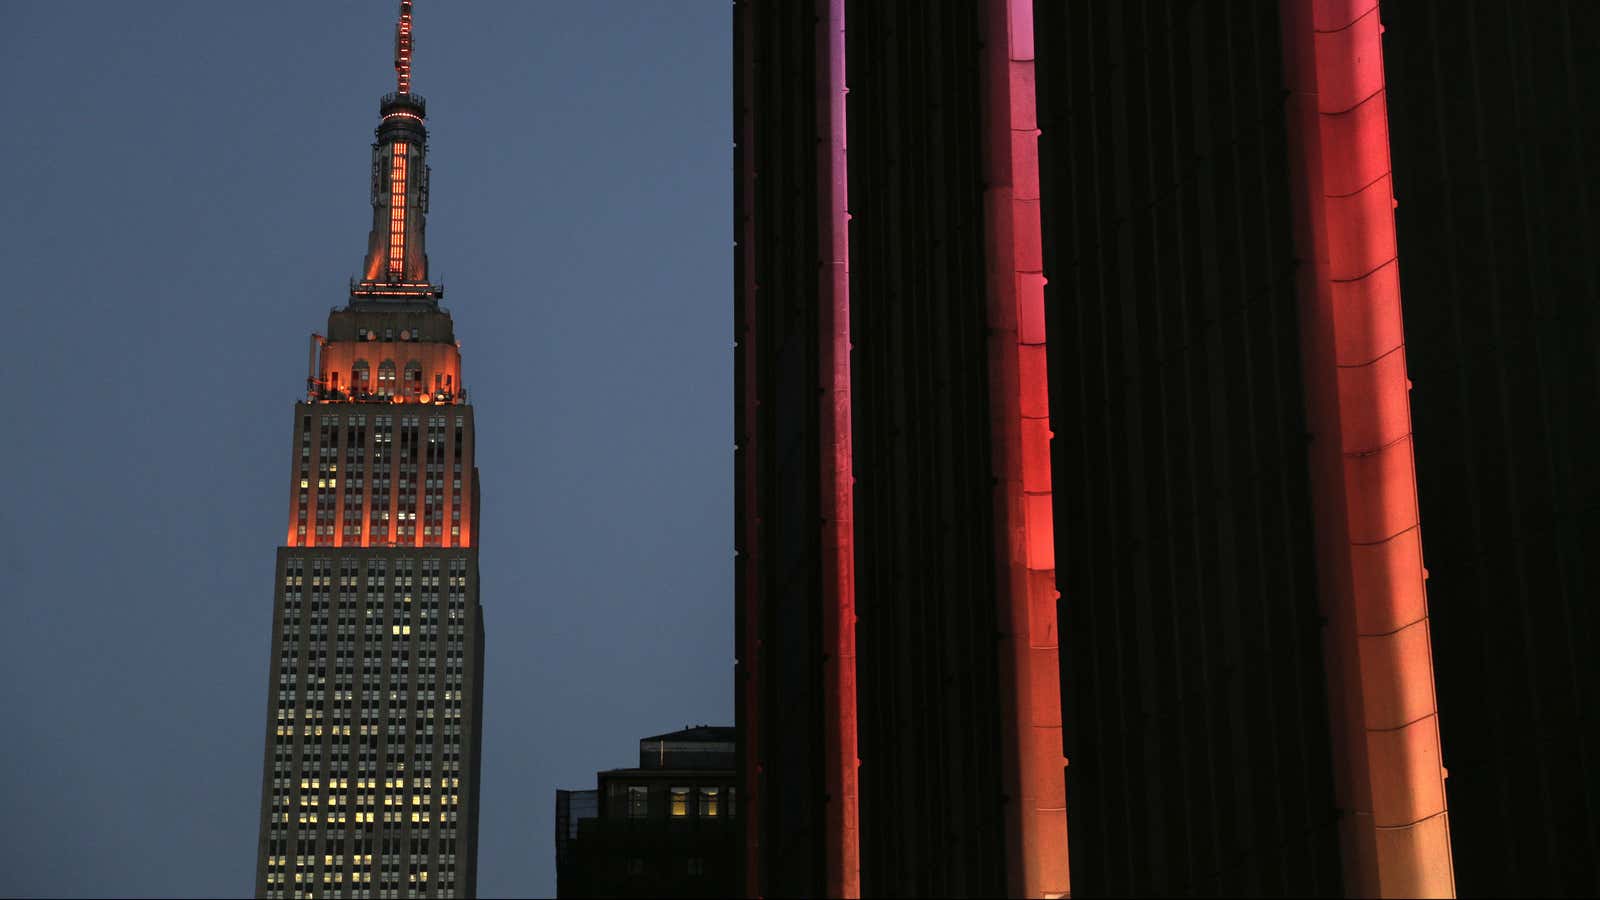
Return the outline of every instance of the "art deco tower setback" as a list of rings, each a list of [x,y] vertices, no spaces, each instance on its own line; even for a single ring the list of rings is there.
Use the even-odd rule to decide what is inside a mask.
[[[478,599],[477,492],[472,411],[462,379],[460,355],[441,286],[430,282],[424,241],[429,189],[424,99],[410,92],[411,1],[402,0],[396,43],[397,91],[383,98],[372,158],[373,225],[361,278],[351,285],[348,305],[330,312],[326,334],[313,337],[306,397],[295,405],[286,542],[278,549],[256,883],[259,897],[469,897],[475,894],[483,629]]]

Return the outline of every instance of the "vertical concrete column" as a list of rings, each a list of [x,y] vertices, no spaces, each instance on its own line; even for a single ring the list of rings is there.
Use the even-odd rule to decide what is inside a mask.
[[[988,326],[997,539],[998,624],[1002,637],[1002,709],[1006,760],[1008,892],[1014,896],[1039,897],[1066,896],[1069,886],[1057,630],[1048,397],[1043,288],[1031,0],[985,0],[982,76]]]
[[[848,214],[848,177],[846,127],[845,0],[817,0],[817,129],[822,141],[817,154],[819,212],[818,342],[819,448],[821,593],[824,653],[825,751],[824,770],[826,801],[824,842],[828,897],[860,897],[858,821],[857,699],[856,695],[853,501]]]
[[[1376,0],[1282,0],[1288,134],[1296,212],[1296,246],[1301,262],[1298,285],[1320,600],[1326,624],[1324,636],[1347,893],[1356,896],[1454,896],[1454,887],[1437,720],[1411,435],[1379,14]]]

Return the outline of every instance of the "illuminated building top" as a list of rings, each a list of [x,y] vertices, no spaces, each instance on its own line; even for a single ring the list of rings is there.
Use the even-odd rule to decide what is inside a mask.
[[[425,245],[429,171],[427,163],[426,101],[411,92],[412,38],[412,0],[402,0],[396,31],[395,65],[398,90],[385,96],[380,105],[381,119],[373,146],[371,195],[374,217],[360,282],[352,287],[352,301],[391,299],[436,300],[442,296],[442,287],[430,283]]]
[[[465,403],[460,355],[449,313],[439,306],[444,287],[430,279],[425,242],[430,170],[427,161],[426,100],[410,91],[413,51],[412,0],[402,0],[396,29],[394,62],[397,90],[382,98],[371,158],[372,225],[360,278],[351,281],[348,305],[331,313],[326,334],[314,336],[307,386],[307,401],[315,403],[372,403],[450,405]]]
[[[439,304],[444,288],[430,279],[425,244],[428,187],[426,102],[411,91],[412,1],[403,0],[396,32],[395,69],[399,90],[382,98],[372,157],[373,223],[362,275],[351,283],[348,304],[330,312],[325,332],[312,336],[304,409],[298,418],[302,456],[294,475],[287,545],[293,547],[471,547],[474,530],[472,413],[463,381],[461,355],[450,312]]]

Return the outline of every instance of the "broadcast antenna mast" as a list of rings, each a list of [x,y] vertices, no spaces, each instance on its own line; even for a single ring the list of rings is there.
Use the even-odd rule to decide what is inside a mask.
[[[412,44],[412,0],[401,0],[399,16],[397,24],[395,58],[394,63],[397,76],[399,94],[408,94],[411,80]]]

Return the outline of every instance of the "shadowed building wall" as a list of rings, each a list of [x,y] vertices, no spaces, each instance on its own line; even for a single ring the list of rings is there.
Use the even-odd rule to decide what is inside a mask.
[[[1600,7],[1588,3],[1386,4],[1382,5],[1403,303],[1416,440],[1417,483],[1424,524],[1440,718],[1458,889],[1462,895],[1593,895],[1600,891],[1596,807],[1600,802],[1600,760],[1594,735],[1600,673],[1596,667],[1595,556],[1600,544],[1600,393],[1597,389],[1600,220],[1596,122],[1600,122]]]
[[[1075,894],[1338,894],[1340,873],[1312,539],[1277,13],[1269,4],[1037,3],[1038,91],[1055,479],[1071,854]]]
[[[815,109],[816,11],[805,4],[754,5],[735,4],[735,299],[736,657],[736,709],[746,845],[745,890],[749,895],[819,895],[825,892],[823,832],[823,738],[821,569],[818,274],[819,268],[817,156],[820,137]]]
[[[979,4],[850,3],[846,38],[849,97],[851,249],[858,621],[863,895],[993,895],[1005,892],[998,667],[986,335],[979,78]]]

